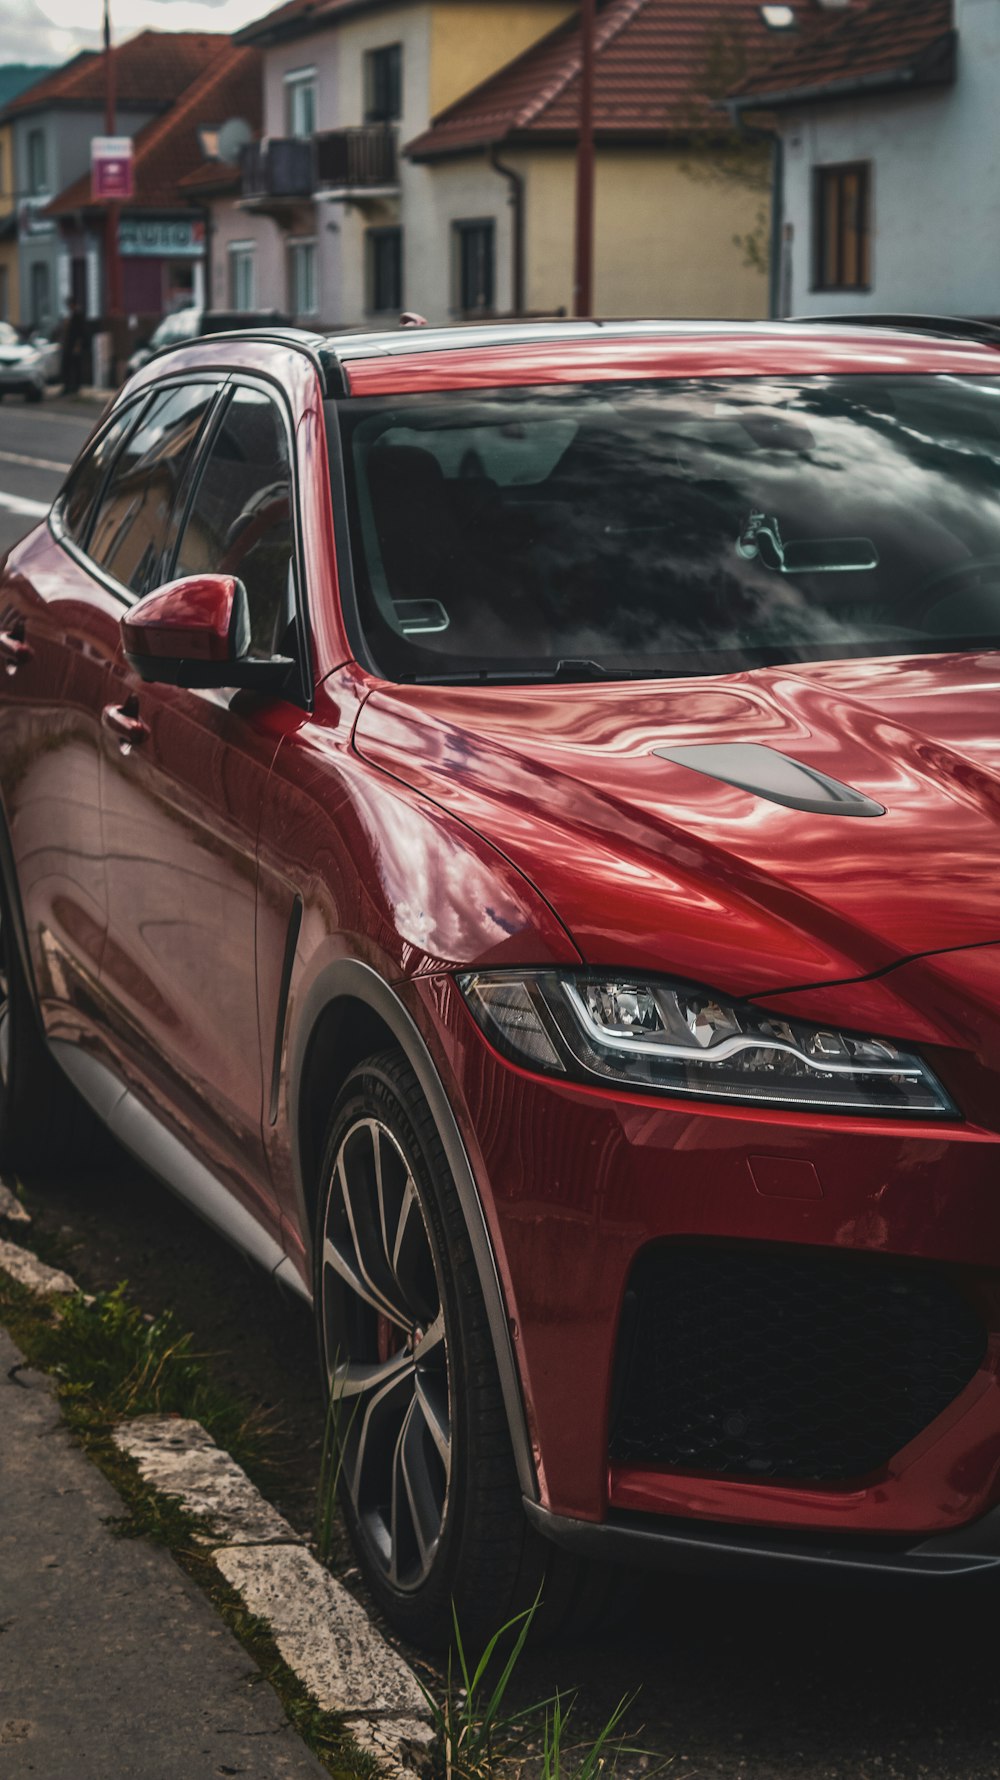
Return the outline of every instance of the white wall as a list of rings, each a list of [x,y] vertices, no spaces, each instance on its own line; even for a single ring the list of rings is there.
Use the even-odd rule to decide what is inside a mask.
[[[953,86],[906,95],[827,103],[786,119],[782,128],[785,152],[784,220],[792,238],[785,243],[784,313],[833,313],[852,310],[952,312],[1000,316],[1000,5],[997,0],[956,0],[956,23],[959,33],[957,78]],[[872,286],[868,292],[812,291],[811,198],[813,168],[856,159],[872,163]]]

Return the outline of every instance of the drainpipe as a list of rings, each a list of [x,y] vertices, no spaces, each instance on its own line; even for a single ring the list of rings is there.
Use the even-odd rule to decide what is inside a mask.
[[[512,210],[512,312],[516,317],[523,314],[525,305],[524,176],[500,160],[496,146],[492,145],[489,158],[492,169],[506,179],[509,187],[508,201]]]
[[[780,318],[783,306],[784,210],[784,141],[780,132],[776,131],[773,141],[772,158],[772,203],[770,249],[770,314],[772,318]]]

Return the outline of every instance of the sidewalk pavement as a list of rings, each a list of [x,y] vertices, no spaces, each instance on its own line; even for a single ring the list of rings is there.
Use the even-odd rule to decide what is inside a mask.
[[[124,1511],[121,1500],[99,1471],[72,1442],[46,1378],[21,1366],[22,1355],[0,1329],[0,1773],[4,1780],[205,1780],[233,1774],[248,1780],[322,1780],[325,1772],[296,1734],[273,1691],[210,1604],[165,1551],[143,1540],[116,1537],[105,1522]]]

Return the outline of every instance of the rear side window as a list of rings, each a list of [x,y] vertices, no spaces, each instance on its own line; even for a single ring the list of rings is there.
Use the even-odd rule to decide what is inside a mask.
[[[191,455],[216,394],[217,385],[192,383],[165,389],[155,397],[119,455],[96,516],[88,552],[93,561],[122,584],[140,595],[162,583],[173,548],[172,520]]]
[[[119,414],[84,455],[70,479],[64,496],[61,516],[63,529],[71,540],[82,547],[85,542],[91,516],[107,470],[128,428],[135,422],[143,403],[132,403]]]
[[[247,590],[251,627],[251,653],[261,659],[286,652],[287,634],[293,616],[291,572],[293,554],[292,493],[288,443],[282,416],[275,401],[264,392],[242,386],[236,390],[207,455],[178,552],[174,573],[179,576],[208,572],[232,574],[242,580]]]

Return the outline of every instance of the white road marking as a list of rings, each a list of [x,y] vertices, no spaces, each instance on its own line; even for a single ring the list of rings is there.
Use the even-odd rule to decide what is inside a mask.
[[[8,493],[0,489],[0,509],[21,516],[38,519],[48,514],[51,504]]]
[[[68,463],[11,452],[0,449],[0,461],[19,464],[29,467],[47,470],[63,474],[67,472],[72,466]]]

